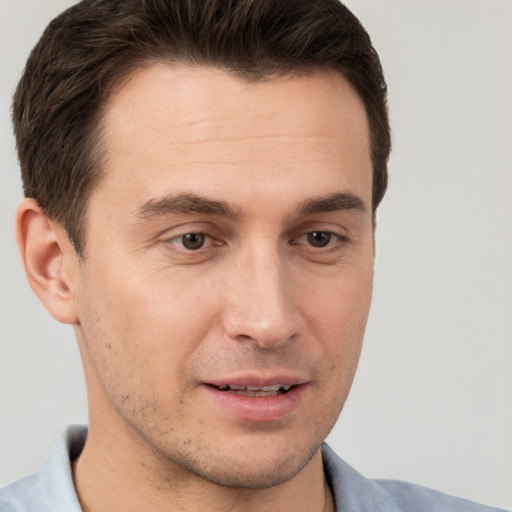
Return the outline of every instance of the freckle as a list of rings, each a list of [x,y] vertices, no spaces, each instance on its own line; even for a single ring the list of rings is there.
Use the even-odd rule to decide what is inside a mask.
[[[204,421],[203,420],[199,420],[198,423],[202,425],[203,423],[204,425]]]
[[[179,401],[180,404],[184,403],[184,399],[182,398],[180,398]]]
[[[109,349],[111,348],[111,343],[106,343],[105,346],[108,350]]]
[[[191,440],[189,439],[185,439],[187,440],[184,440],[183,444],[186,445],[190,444],[191,442]]]

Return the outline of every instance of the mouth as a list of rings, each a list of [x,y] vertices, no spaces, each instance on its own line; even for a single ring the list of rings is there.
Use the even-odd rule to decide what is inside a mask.
[[[223,384],[215,387],[220,391],[248,397],[269,397],[282,395],[287,393],[296,385],[286,384],[278,384],[270,386],[253,386],[233,384]]]
[[[226,419],[226,411],[239,419],[255,423],[266,423],[274,421],[283,421],[287,418],[291,418],[292,413],[303,404],[309,395],[310,380],[288,375],[269,377],[251,376],[227,378],[222,380],[207,383],[203,388],[208,391],[208,396],[213,399],[213,403],[222,410],[222,417]]]

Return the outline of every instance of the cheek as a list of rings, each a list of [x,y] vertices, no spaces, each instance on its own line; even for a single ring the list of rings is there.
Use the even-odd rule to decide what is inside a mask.
[[[318,341],[317,349],[321,351],[320,357],[325,361],[325,372],[321,379],[324,392],[317,395],[324,398],[322,409],[333,412],[332,422],[335,421],[344,404],[353,380],[359,360],[372,294],[372,260],[367,266],[349,270],[345,269],[334,276],[323,286],[315,286],[308,290],[309,304],[314,304],[314,309],[310,309],[310,315],[306,322],[313,331],[313,335]]]
[[[318,338],[326,341],[334,353],[340,352],[344,353],[351,352],[351,346],[358,346],[362,341],[371,302],[373,273],[372,262],[368,261],[368,265],[347,269],[342,269],[330,276],[326,276],[322,281],[311,280],[304,285],[304,315],[308,320],[308,324],[314,326],[317,331]]]
[[[104,266],[94,274],[92,270],[82,284],[79,311],[82,335],[98,372],[116,374],[116,379],[135,378],[133,371],[138,373],[137,379],[156,380],[163,385],[175,378],[179,367],[185,367],[197,347],[220,318],[217,310],[219,306],[214,294],[204,293],[200,279],[190,280],[186,273],[158,272],[124,272]]]

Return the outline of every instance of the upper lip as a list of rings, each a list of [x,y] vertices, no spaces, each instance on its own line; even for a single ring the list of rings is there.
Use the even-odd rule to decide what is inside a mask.
[[[260,388],[280,385],[287,386],[294,386],[308,383],[309,379],[300,376],[287,374],[282,374],[278,375],[267,376],[255,375],[237,376],[229,377],[225,377],[218,379],[206,381],[205,384],[217,387],[233,385],[240,386],[244,386],[254,388]]]

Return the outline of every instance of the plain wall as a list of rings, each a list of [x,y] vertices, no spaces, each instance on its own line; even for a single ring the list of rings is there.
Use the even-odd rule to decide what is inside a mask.
[[[351,0],[348,4],[368,29],[381,56],[388,81],[394,146],[390,169],[390,188],[378,215],[377,256],[374,299],[359,371],[349,401],[328,441],[351,464],[367,476],[408,480],[481,502],[512,508],[512,299],[511,252],[512,184],[512,2],[505,0]],[[50,19],[73,2],[62,0],[0,0],[0,485],[36,470],[62,428],[69,423],[87,421],[85,386],[72,328],[58,324],[41,306],[27,285],[14,242],[14,210],[22,194],[9,117],[9,101],[29,51]]]

